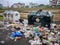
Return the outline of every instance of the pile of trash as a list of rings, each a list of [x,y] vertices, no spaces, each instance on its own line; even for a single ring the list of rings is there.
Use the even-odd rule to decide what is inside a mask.
[[[41,26],[43,27],[39,26],[35,27],[31,26],[26,26],[22,23],[20,23],[20,26],[16,26],[11,28],[12,33],[10,35],[10,39],[16,41],[21,39],[23,35],[26,39],[29,38],[30,39],[28,43],[31,45],[59,45],[60,41],[60,30],[57,30],[55,27],[53,30],[49,30],[48,28]]]
[[[41,26],[34,27],[33,25],[29,25],[25,22],[26,23],[21,23],[17,24],[19,23],[14,24],[10,24],[6,26],[5,30],[8,29],[12,31],[12,32],[9,37],[10,39],[15,41],[20,40],[24,35],[24,38],[27,38],[25,39],[29,38],[28,44],[29,43],[31,45],[60,45],[60,30],[57,30],[56,25],[54,26],[53,30],[49,30],[48,28]],[[4,43],[3,40],[2,42]],[[13,26],[12,27],[12,25],[13,25]]]

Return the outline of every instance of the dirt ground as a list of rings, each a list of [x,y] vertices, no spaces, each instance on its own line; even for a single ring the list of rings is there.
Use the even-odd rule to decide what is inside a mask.
[[[0,30],[0,42],[3,41],[4,41],[6,42],[2,44],[1,42],[0,45],[18,45],[16,44],[21,45],[30,45],[28,43],[28,39],[25,39],[24,36],[20,39],[22,40],[18,40],[16,41],[12,40],[9,38],[11,31],[9,30]]]

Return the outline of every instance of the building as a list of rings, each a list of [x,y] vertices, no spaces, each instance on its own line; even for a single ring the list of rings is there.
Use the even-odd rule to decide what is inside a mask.
[[[60,5],[60,0],[58,0],[57,3],[57,5]]]
[[[10,7],[13,8],[18,8],[25,7],[25,3],[15,3]]]
[[[59,6],[60,4],[60,0],[50,0],[50,4],[48,5],[53,6]]]
[[[20,17],[20,13],[16,11],[8,10],[7,9],[4,13],[3,11],[3,15],[4,19],[9,20],[13,22],[19,21]]]
[[[50,6],[56,6],[57,4],[57,0],[50,0]]]
[[[29,8],[33,7],[37,7],[39,5],[36,3],[31,3],[33,2],[29,3]]]

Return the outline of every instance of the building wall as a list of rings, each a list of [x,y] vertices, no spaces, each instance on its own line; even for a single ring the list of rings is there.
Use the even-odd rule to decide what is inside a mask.
[[[13,8],[18,8],[25,7],[25,4],[21,3],[16,3],[11,6]]]
[[[17,6],[15,5],[13,5],[13,8],[17,8]]]
[[[57,0],[50,0],[50,6],[56,6],[57,4]]]
[[[60,0],[58,0],[57,3],[57,5],[60,5]]]
[[[39,5],[36,3],[30,3],[29,6],[29,8],[33,7],[37,7]]]

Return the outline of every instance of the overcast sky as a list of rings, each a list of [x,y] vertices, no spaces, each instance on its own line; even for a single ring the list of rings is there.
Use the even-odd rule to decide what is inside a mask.
[[[41,4],[49,4],[49,0],[0,0],[0,4],[3,4],[5,6],[9,5],[10,6],[15,3],[22,2],[20,3],[25,3],[27,5],[31,2]]]

